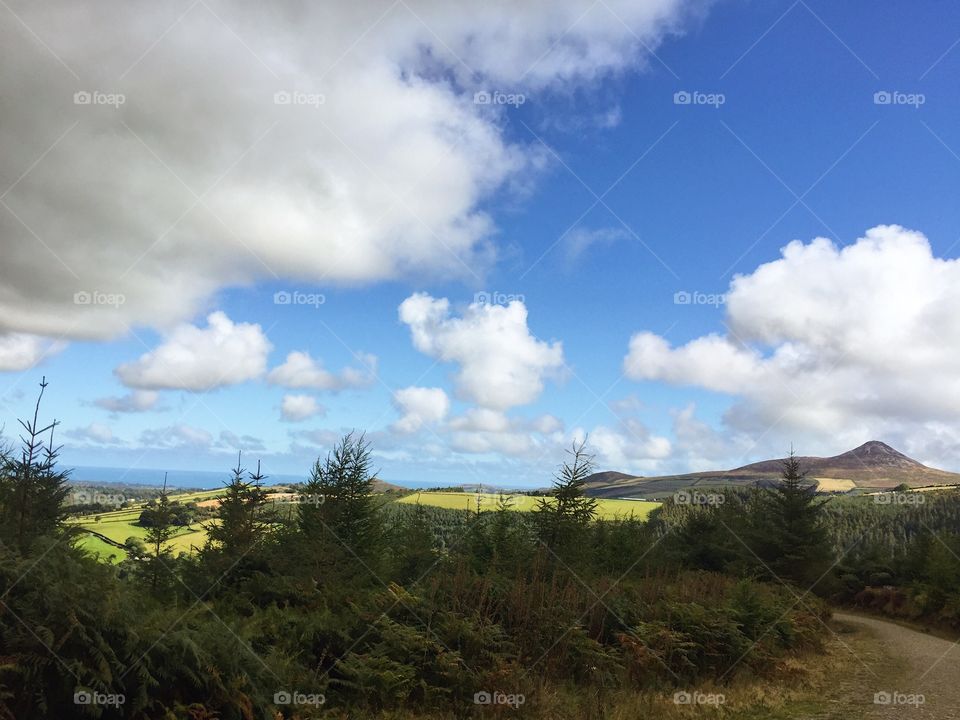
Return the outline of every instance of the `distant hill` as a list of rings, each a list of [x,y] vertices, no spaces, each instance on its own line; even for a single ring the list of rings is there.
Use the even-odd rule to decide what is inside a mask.
[[[812,480],[825,480],[824,485],[832,488],[845,481],[848,487],[879,489],[889,489],[904,483],[912,487],[960,484],[960,474],[929,467],[909,457],[880,441],[870,441],[854,449],[832,457],[799,457],[801,466]],[[767,482],[779,478],[784,458],[754,463],[730,470],[710,471],[670,476],[642,477],[611,471],[596,473],[587,479],[587,494],[596,497],[633,497],[656,498],[663,497],[685,487],[704,487],[730,485],[748,485]]]
[[[629,483],[635,481],[645,479],[641,476],[635,476],[615,471],[605,471],[592,474],[587,478],[587,482],[591,484],[604,485],[614,485],[620,483]]]
[[[409,491],[409,489],[392,483],[387,482],[378,478],[373,478],[373,492],[377,493],[390,492],[404,492]]]

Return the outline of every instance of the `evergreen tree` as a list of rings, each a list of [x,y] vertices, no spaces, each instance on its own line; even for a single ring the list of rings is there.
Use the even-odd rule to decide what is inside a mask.
[[[825,525],[823,507],[829,500],[818,498],[815,484],[809,483],[792,448],[789,457],[784,461],[781,479],[776,484],[762,490],[753,509],[754,550],[766,566],[779,578],[792,581],[804,587],[819,580],[829,566],[832,553]]]
[[[558,554],[563,550],[576,547],[582,533],[596,515],[596,500],[584,494],[585,479],[593,472],[593,457],[586,452],[586,439],[580,442],[574,442],[568,453],[571,460],[564,462],[555,478],[550,497],[541,499],[533,513],[533,521],[539,541]]]
[[[165,473],[163,488],[152,512],[152,524],[148,527],[145,537],[145,543],[149,550],[149,554],[144,563],[144,574],[153,593],[159,595],[162,589],[169,586],[170,571],[173,561],[172,553],[168,546],[169,542],[175,534],[175,529],[172,523],[172,513],[167,488],[167,477]]]
[[[729,519],[725,521],[718,510],[710,508],[692,512],[676,532],[669,546],[676,549],[676,554],[684,566],[699,569],[718,572],[725,571],[738,556],[742,549],[732,533],[737,531],[737,526],[729,524]]]
[[[0,538],[11,546],[24,550],[38,537],[53,534],[66,516],[65,502],[68,492],[68,471],[57,470],[56,463],[60,449],[54,443],[54,431],[58,424],[56,420],[45,426],[40,426],[39,411],[44,392],[49,383],[43,377],[32,420],[19,420],[24,432],[21,436],[21,450],[19,457],[11,453],[4,458],[0,467]]]
[[[435,540],[431,523],[424,506],[418,502],[413,508],[411,512],[405,513],[399,524],[394,551],[397,557],[398,565],[397,569],[398,579],[403,584],[417,581],[432,568],[436,561],[434,549]]]
[[[515,499],[513,495],[505,495],[501,492],[498,497],[496,509],[491,514],[488,536],[494,565],[500,569],[514,565],[518,560],[529,552],[529,534],[525,531],[527,527],[523,520],[522,514],[512,509],[515,505]]]
[[[371,450],[363,435],[356,437],[349,432],[322,461],[318,458],[313,467],[309,481],[305,484],[298,510],[298,527],[310,542],[321,544],[338,554],[342,551],[362,558],[370,556],[376,549],[380,535],[380,528],[372,495],[373,487],[373,475],[371,471]]]
[[[266,494],[261,485],[266,476],[262,475],[259,460],[256,473],[248,473],[241,465],[241,457],[238,453],[238,466],[232,470],[233,477],[226,486],[224,495],[220,499],[217,514],[217,522],[209,524],[207,545],[204,551],[208,558],[216,555],[223,570],[228,571],[235,565],[240,563],[266,535],[269,525],[264,516]]]

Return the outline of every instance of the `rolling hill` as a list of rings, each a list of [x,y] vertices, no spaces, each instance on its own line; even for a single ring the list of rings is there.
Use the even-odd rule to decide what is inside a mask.
[[[929,467],[909,457],[880,441],[870,441],[852,450],[830,457],[799,457],[801,465],[811,479],[820,481],[828,489],[841,489],[845,485],[850,488],[889,489],[904,483],[912,487],[960,484],[960,474]],[[664,497],[682,488],[693,487],[707,488],[728,485],[749,485],[774,480],[780,476],[783,459],[774,459],[754,463],[729,470],[699,472],[673,476],[643,477],[608,471],[594,474],[587,479],[587,494],[596,497],[642,497],[652,499]]]

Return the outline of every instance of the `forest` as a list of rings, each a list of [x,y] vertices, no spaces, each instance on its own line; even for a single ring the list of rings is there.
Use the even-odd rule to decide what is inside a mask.
[[[470,512],[388,502],[373,492],[372,448],[361,434],[346,435],[311,468],[295,513],[272,514],[261,470],[238,467],[226,476],[224,494],[199,552],[174,554],[169,545],[182,513],[162,491],[151,504],[143,547],[117,566],[104,563],[79,547],[76,528],[66,522],[70,475],[59,467],[54,424],[40,421],[39,400],[32,418],[22,422],[22,446],[4,450],[0,483],[0,718],[310,718],[314,717],[459,718],[512,712],[521,717],[632,717],[651,710],[665,716],[680,704],[721,702],[725,691],[742,683],[779,684],[787,658],[814,656],[823,648],[831,605],[849,605],[957,626],[960,603],[960,540],[954,535],[960,504],[953,493],[933,494],[922,503],[891,504],[819,495],[806,482],[798,460],[787,460],[780,483],[766,488],[730,490],[722,502],[666,503],[646,519],[596,519],[596,502],[582,492],[593,463],[587,446],[575,443],[557,470],[550,495],[531,513],[510,512],[506,498],[493,512]]]

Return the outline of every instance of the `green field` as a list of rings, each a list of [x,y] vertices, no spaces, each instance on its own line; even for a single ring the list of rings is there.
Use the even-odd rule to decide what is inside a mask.
[[[98,514],[99,522],[90,516],[68,520],[68,524],[98,533],[109,539],[122,544],[131,536],[145,539],[147,529],[136,524],[144,505]],[[481,511],[495,510],[500,496],[492,493],[422,492],[408,495],[396,501],[405,504],[420,504],[448,509],[476,511],[479,498]],[[632,517],[639,520],[645,520],[650,512],[659,506],[658,502],[623,500],[619,499],[597,499],[597,517],[606,520]],[[198,521],[180,529],[168,546],[174,553],[187,552],[204,544],[207,534],[205,529]],[[105,542],[96,536],[86,533],[81,537],[80,545],[105,560],[112,559],[115,563],[126,559],[126,552]],[[510,509],[523,512],[533,511],[541,498],[522,495],[515,495],[510,497]],[[170,495],[171,499],[182,503],[207,500],[217,497],[223,490],[216,490]]]
[[[396,502],[408,504],[422,503],[423,505],[451,509],[476,511],[479,498],[481,511],[488,511],[496,509],[499,495],[490,493],[432,492],[422,492],[406,496]],[[656,502],[615,499],[597,499],[597,518],[608,520],[612,519],[633,517],[640,520],[645,520],[652,510],[661,504]],[[523,495],[513,495],[510,501],[510,509],[523,512],[533,511],[541,498]]]
[[[136,525],[143,508],[143,503],[127,508],[68,520],[68,524],[96,532],[111,540],[122,544],[130,537],[146,538],[147,528]],[[190,551],[192,547],[202,546],[206,539],[206,532],[200,523],[196,522],[188,526],[179,529],[178,534],[171,540],[169,547],[176,554]],[[107,543],[93,535],[85,533],[79,545],[106,560],[112,557],[116,563],[126,559],[126,552]],[[221,493],[220,489],[207,491],[176,494],[171,494],[170,498],[182,503],[212,499]],[[99,523],[94,518],[99,516]]]

